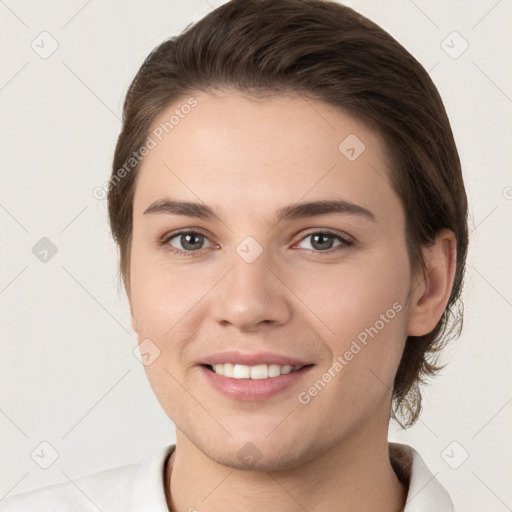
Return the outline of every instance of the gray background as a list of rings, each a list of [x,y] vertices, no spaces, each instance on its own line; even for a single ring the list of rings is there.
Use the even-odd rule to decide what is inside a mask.
[[[93,190],[108,180],[124,94],[144,58],[156,45],[224,2],[211,0],[71,1],[0,0],[0,155],[0,222],[1,228],[0,319],[2,331],[0,365],[0,497],[137,461],[174,440],[174,427],[160,407],[133,352],[137,339],[131,330],[127,300],[117,287],[117,254],[107,225],[106,202],[93,197]],[[416,447],[439,480],[447,487],[459,511],[512,511],[510,428],[512,424],[511,356],[512,280],[510,269],[512,198],[511,151],[512,77],[510,72],[512,0],[357,1],[345,2],[377,22],[402,43],[428,69],[445,102],[461,156],[470,204],[471,243],[465,293],[465,322],[462,337],[446,351],[447,367],[425,392],[425,410],[418,424],[404,433],[392,428],[390,438]]]

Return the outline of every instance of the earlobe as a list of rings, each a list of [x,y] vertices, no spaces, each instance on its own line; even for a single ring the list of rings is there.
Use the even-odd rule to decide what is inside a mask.
[[[411,301],[407,329],[407,336],[422,336],[427,334],[435,328],[445,309],[451,293],[456,269],[456,241],[454,233],[447,229],[443,229],[437,235],[434,244],[423,249],[423,254],[427,270],[426,274],[417,281],[411,293]]]

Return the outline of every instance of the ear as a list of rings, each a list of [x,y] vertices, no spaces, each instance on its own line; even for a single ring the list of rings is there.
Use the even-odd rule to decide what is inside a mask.
[[[423,255],[427,270],[426,275],[417,276],[413,283],[407,329],[407,335],[414,336],[422,336],[431,332],[436,326],[446,307],[452,290],[456,267],[456,238],[452,231],[443,228],[437,235],[434,244],[423,249]]]

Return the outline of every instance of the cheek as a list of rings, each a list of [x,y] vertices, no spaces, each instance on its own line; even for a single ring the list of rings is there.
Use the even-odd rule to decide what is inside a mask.
[[[131,291],[132,312],[136,320],[139,343],[149,340],[152,351],[158,355],[143,367],[156,397],[167,414],[179,426],[181,418],[186,410],[191,415],[199,413],[194,409],[194,404],[183,390],[188,387],[187,379],[188,375],[182,363],[190,364],[190,358],[183,357],[192,341],[198,337],[198,322],[192,321],[203,308],[201,299],[211,284],[200,276],[193,278],[191,272],[169,267],[162,259],[152,256],[143,250],[135,247],[132,253],[130,274],[132,286]]]
[[[382,251],[379,255],[374,254],[363,263],[335,266],[308,273],[297,273],[291,286],[307,307],[300,307],[308,317],[332,355],[332,361],[325,362],[324,370],[336,375],[336,383],[332,389],[337,388],[340,394],[334,393],[355,405],[370,401],[392,389],[394,376],[401,357],[406,335],[407,316],[405,303],[409,287],[408,271],[409,266],[406,248],[400,252]],[[336,368],[332,368],[332,363],[339,362]]]
[[[158,387],[159,391],[158,396],[180,391],[173,384],[169,371],[181,381],[187,378],[188,368],[194,366],[193,356],[189,352],[195,346],[194,341],[201,338],[200,331],[208,314],[208,295],[218,279],[215,271],[200,264],[169,265],[165,257],[153,255],[143,248],[133,248],[131,266],[132,298],[132,311],[136,321],[139,342],[148,339],[158,347],[159,355],[151,365],[145,367],[147,373],[153,387]]]
[[[171,334],[173,328],[199,300],[207,283],[202,284],[201,276],[197,275],[191,279],[191,271],[178,266],[170,268],[163,254],[164,248],[158,250],[163,252],[156,256],[142,246],[134,239],[131,258],[130,279],[132,284],[131,289],[132,310],[137,322],[139,336],[154,337],[162,339],[166,334]]]
[[[392,307],[397,302],[405,311],[405,301],[409,289],[408,268],[408,259],[404,248],[404,252],[392,252],[380,251],[380,254],[372,254],[363,261],[359,260],[342,265],[334,265],[310,267],[307,272],[301,270],[290,272],[287,278],[290,285],[303,304],[300,308],[318,325],[328,338],[343,341],[354,337],[376,323],[384,315],[398,321],[385,323],[387,325],[396,324],[391,328],[386,327],[387,331],[397,330],[397,325],[404,320],[402,315],[395,315],[398,306]]]

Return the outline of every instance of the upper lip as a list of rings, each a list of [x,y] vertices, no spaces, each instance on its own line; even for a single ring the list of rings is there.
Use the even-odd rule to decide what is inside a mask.
[[[264,364],[276,364],[282,366],[288,365],[293,366],[303,366],[311,364],[310,362],[304,361],[284,355],[268,352],[244,353],[237,351],[226,351],[213,354],[204,358],[200,364],[206,365],[221,364],[225,363],[232,364],[237,364],[249,366],[254,366]]]

